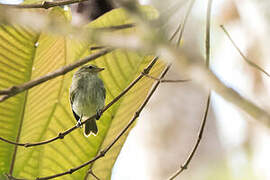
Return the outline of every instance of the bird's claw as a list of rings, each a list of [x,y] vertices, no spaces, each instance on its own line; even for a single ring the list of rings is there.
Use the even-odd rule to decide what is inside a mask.
[[[76,125],[76,127],[78,127],[82,128],[82,124],[81,119],[79,119]]]
[[[102,111],[101,110],[97,110],[96,116],[96,120],[99,120],[102,114]]]

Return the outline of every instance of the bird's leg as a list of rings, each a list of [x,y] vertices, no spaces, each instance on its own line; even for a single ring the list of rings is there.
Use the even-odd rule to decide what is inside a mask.
[[[77,122],[76,126],[82,128],[82,121],[81,123],[82,115]]]
[[[96,120],[99,120],[102,114],[102,111],[99,109],[98,108],[96,115]]]

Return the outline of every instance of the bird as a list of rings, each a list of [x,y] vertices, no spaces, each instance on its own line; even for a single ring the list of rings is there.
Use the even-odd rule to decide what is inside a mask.
[[[76,127],[82,127],[81,122],[96,114],[96,119],[91,119],[85,123],[84,135],[87,137],[93,134],[95,137],[98,133],[98,128],[96,122],[100,117],[105,104],[106,92],[102,79],[97,75],[106,68],[100,68],[94,65],[85,65],[87,66],[82,66],[79,70],[75,72],[72,78],[72,82],[69,91],[71,108],[74,116],[77,121]]]

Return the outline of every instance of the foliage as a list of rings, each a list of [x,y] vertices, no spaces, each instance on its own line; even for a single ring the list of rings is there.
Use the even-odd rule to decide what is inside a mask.
[[[4,174],[13,171],[12,176],[20,178],[31,178],[51,175],[62,172],[79,165],[96,156],[98,152],[109,144],[126,125],[146,96],[148,91],[152,85],[153,80],[144,77],[133,89],[105,113],[98,122],[99,134],[88,138],[84,137],[82,129],[74,131],[63,139],[52,143],[28,148],[15,146],[4,142],[0,142],[0,179],[4,177]],[[1,25],[0,30],[0,90],[32,80],[78,60],[99,50],[89,50],[96,45],[85,42],[72,39],[66,36],[54,35],[42,32],[37,32],[27,27],[15,25],[11,26]],[[0,104],[0,136],[15,142],[37,142],[57,136],[61,132],[71,127],[76,123],[70,109],[69,100],[69,88],[74,71],[58,77],[8,99]],[[151,61],[151,57],[146,57],[138,53],[121,50],[116,50],[92,62],[107,69],[100,74],[106,86],[107,93],[106,104],[116,97],[134,79],[138,76],[146,65]],[[90,166],[97,176],[102,179],[109,179],[113,165],[127,137],[127,132],[108,153],[105,157],[95,162]],[[125,24],[131,21],[122,9],[116,9],[106,14],[86,27],[104,27]],[[59,179],[83,179],[87,173],[89,167]],[[61,8],[53,8],[50,15],[62,16],[68,20],[71,15]],[[151,72],[151,76],[158,76],[164,67],[163,63],[157,62]],[[156,17],[156,13],[151,7],[143,7],[144,11],[151,18]],[[136,33],[136,28],[121,31],[124,33]]]

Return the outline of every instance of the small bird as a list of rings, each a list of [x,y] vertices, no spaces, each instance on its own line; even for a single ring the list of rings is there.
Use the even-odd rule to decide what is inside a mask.
[[[70,89],[70,101],[73,114],[77,121],[77,126],[80,127],[81,125],[81,121],[87,119],[95,114],[97,114],[96,120],[94,119],[90,120],[85,123],[85,128],[84,133],[87,138],[90,134],[97,135],[98,131],[97,127],[96,122],[101,116],[101,112],[104,107],[106,95],[106,90],[105,90],[103,81],[98,77],[98,73],[105,69],[92,65],[88,65],[82,67],[73,75],[72,82]]]

